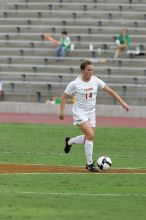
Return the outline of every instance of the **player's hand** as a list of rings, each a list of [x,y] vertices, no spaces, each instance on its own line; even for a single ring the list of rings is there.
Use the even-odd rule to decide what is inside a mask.
[[[124,102],[122,105],[123,108],[127,111],[129,111],[130,110],[128,105],[126,105],[128,104]]]
[[[58,116],[60,120],[63,120],[64,118],[64,114],[61,114]]]

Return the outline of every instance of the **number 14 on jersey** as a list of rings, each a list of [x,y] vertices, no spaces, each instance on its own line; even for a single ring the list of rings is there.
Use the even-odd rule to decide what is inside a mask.
[[[88,93],[86,93],[85,96],[86,99],[88,99],[92,98],[92,92]]]

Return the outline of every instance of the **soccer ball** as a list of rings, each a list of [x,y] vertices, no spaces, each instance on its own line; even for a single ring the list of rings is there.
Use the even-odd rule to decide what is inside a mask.
[[[112,159],[111,161],[110,157],[104,156],[102,156],[98,158],[97,161],[97,166],[102,170],[107,170],[111,168],[112,164]]]

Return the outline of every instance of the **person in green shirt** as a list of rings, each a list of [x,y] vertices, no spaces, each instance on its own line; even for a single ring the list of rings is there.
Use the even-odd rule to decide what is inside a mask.
[[[127,29],[123,29],[121,33],[118,37],[116,41],[117,49],[115,53],[114,58],[115,59],[118,57],[119,53],[124,51],[128,49],[130,47],[131,39]]]
[[[67,54],[66,53],[70,48],[70,42],[71,44],[70,37],[68,35],[67,31],[62,31],[61,34],[60,43],[58,47],[57,48],[57,57],[63,57]]]

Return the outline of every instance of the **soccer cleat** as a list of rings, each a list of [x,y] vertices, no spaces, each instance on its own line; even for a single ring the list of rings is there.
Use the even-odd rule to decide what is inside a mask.
[[[97,172],[97,170],[94,164],[96,162],[94,161],[93,163],[89,165],[87,163],[86,165],[86,169],[92,172]]]
[[[72,145],[69,145],[68,142],[70,139],[70,137],[66,137],[65,140],[65,145],[64,149],[65,153],[69,153],[70,150]]]

